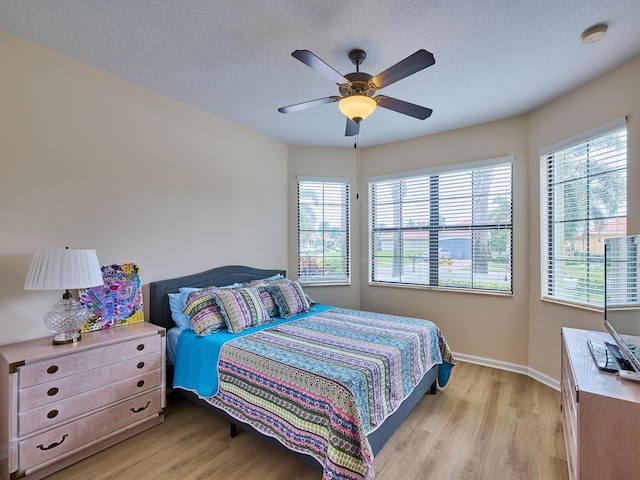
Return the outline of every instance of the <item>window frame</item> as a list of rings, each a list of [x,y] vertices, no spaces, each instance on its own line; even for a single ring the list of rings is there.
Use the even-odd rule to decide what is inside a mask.
[[[296,180],[297,232],[297,248],[296,252],[298,279],[303,286],[329,286],[336,285],[343,286],[351,284],[350,245],[351,229],[351,198],[350,179],[339,177],[298,176]],[[314,188],[321,188],[323,194],[315,206],[321,210],[321,218],[317,220],[317,228],[303,228],[301,221],[302,217],[301,212],[304,200],[301,204],[301,184],[319,184]],[[332,242],[330,238],[335,234],[326,230],[328,210],[327,206],[338,207],[340,211],[340,231],[345,237],[342,242]],[[322,250],[306,250],[310,245],[303,243],[304,232],[314,232],[322,238],[321,246],[314,247]],[[328,202],[324,192],[327,186],[340,189],[341,202]],[[334,258],[339,258],[341,275],[332,278],[331,272],[332,264],[336,265]],[[314,268],[315,275],[304,275],[303,268]],[[327,244],[332,244],[333,250],[328,249]],[[307,263],[303,267],[303,262]]]
[[[490,159],[396,174],[368,178],[369,205],[368,220],[369,253],[368,258],[369,269],[368,280],[369,285],[380,285],[404,287],[462,291],[466,292],[513,295],[513,184],[514,156],[507,156]],[[376,275],[376,250],[383,228],[374,226],[378,202],[376,198],[375,185],[395,181],[405,182],[421,178],[429,182],[429,196],[424,211],[428,210],[428,224],[417,227],[404,226],[388,228],[389,232],[408,232],[412,230],[418,232],[428,232],[428,254],[424,257],[428,263],[428,274],[422,275],[421,281],[392,281],[383,279],[380,275]],[[450,191],[444,190],[439,179],[456,174],[473,176],[473,172],[501,167],[508,169],[508,221],[496,222],[475,223],[473,217],[473,200],[468,214],[473,218],[465,225],[450,225],[442,224],[440,203],[452,196],[453,188],[459,186],[454,183],[449,187]],[[476,261],[476,250],[472,245],[473,232],[484,231],[507,231],[508,235],[505,260],[506,274],[508,278],[508,288],[492,288],[480,286],[492,283],[479,280],[480,275],[472,271],[467,278],[457,283],[450,281],[440,282],[441,272],[441,262],[453,257],[442,255],[439,240],[440,232],[467,231],[472,268]],[[471,199],[477,199],[480,194],[473,193],[475,185],[471,179]],[[400,242],[403,250],[409,242],[403,237]],[[402,251],[402,272],[404,272],[406,259]],[[412,258],[414,271],[417,260]],[[465,209],[461,209],[455,213],[460,213]],[[469,283],[469,286],[463,285],[463,282]],[[397,258],[394,251],[393,259]]]
[[[602,242],[602,254],[597,254],[597,247],[591,248],[591,222],[614,221],[624,219],[624,232],[614,232],[614,236],[626,236],[628,180],[628,147],[626,118],[624,117],[540,149],[540,291],[542,300],[563,303],[572,306],[602,310],[604,306],[604,281],[598,282],[598,277],[604,274],[604,238]],[[595,178],[614,171],[619,172],[624,171],[624,211],[596,217],[591,214],[591,182]],[[566,253],[567,236],[562,229],[562,224],[578,223],[583,221],[587,227],[584,234],[587,250],[579,252],[585,269],[586,280],[574,279],[577,285],[572,289],[569,282],[572,274],[567,272],[571,258],[562,258],[568,255],[573,256],[573,247],[568,248],[572,253]],[[624,168],[617,167],[611,170],[591,172],[592,166],[599,158],[600,150],[591,151],[591,146],[624,129]],[[567,194],[562,190],[561,185],[580,181],[582,178],[585,183],[585,200],[578,205],[586,212],[583,217],[577,217],[564,209]],[[585,151],[585,162],[587,174],[558,179],[560,157],[563,153],[576,155],[581,149]],[[607,160],[622,154],[616,150],[613,154],[607,153]],[[598,287],[601,283],[601,295]],[[574,264],[579,260],[577,255]]]

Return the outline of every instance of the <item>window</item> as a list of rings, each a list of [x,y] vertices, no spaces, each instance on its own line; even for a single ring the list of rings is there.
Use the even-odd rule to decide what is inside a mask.
[[[604,247],[606,239],[626,235],[627,151],[626,123],[623,119],[541,150],[541,268],[542,294],[544,298],[591,306],[602,307],[604,303]]]
[[[512,157],[487,161],[388,177],[379,177],[369,180],[369,227],[370,283],[378,283],[463,289],[512,293]]]
[[[349,183],[347,179],[329,179],[306,177],[298,177],[298,274],[300,282],[308,284],[348,284],[350,280],[349,249]]]

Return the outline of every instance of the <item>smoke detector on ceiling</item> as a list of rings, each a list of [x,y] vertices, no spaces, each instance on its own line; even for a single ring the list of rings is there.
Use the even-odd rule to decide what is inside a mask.
[[[606,24],[599,24],[585,30],[581,35],[582,43],[588,45],[597,42],[601,40],[606,36],[608,28]]]

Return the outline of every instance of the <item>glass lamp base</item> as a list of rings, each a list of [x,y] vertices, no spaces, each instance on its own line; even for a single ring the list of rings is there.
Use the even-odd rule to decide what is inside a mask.
[[[63,333],[56,335],[53,339],[53,345],[59,345],[72,343],[76,343],[81,340],[81,334],[78,332],[71,333]]]
[[[56,335],[53,340],[54,345],[74,343],[78,342],[81,338],[80,331],[85,322],[90,316],[89,310],[82,305],[76,300],[72,298],[66,294],[59,303],[55,305],[53,310],[45,315],[44,320],[45,325]]]

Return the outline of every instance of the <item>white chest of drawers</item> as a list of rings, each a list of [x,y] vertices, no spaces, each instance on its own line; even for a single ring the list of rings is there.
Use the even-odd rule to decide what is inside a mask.
[[[147,323],[136,324],[84,334],[80,342],[68,345],[52,345],[51,338],[0,346],[0,479],[11,480],[18,478],[39,479],[163,421],[165,406],[165,333],[163,328]]]
[[[640,441],[640,384],[618,379],[615,374],[598,370],[589,350],[587,339],[613,342],[608,333],[574,329],[562,328],[562,358],[561,391],[563,425],[570,480],[590,480],[635,479],[640,478],[640,456],[637,451],[637,446]]]

